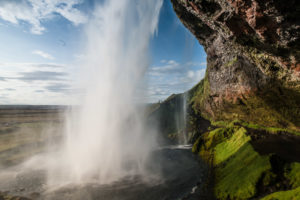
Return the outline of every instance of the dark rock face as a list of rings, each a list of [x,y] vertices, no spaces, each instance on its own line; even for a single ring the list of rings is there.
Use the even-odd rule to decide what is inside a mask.
[[[294,0],[289,1],[279,0],[171,0],[175,11],[182,22],[195,36],[207,52],[207,71],[205,79],[200,84],[201,92],[194,92],[193,103],[193,108],[207,118],[214,120],[231,120],[237,118],[264,125],[271,126],[287,127],[295,129],[300,129],[300,5],[300,1]]]

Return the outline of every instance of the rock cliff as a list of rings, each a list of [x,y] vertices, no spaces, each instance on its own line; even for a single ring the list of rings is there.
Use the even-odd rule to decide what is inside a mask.
[[[285,1],[281,0],[171,0],[175,11],[182,22],[195,36],[204,47],[207,54],[207,70],[205,78],[191,90],[191,104],[195,112],[204,117],[213,121],[238,119],[262,125],[281,127],[299,130],[300,126],[300,28],[300,1],[296,0]]]

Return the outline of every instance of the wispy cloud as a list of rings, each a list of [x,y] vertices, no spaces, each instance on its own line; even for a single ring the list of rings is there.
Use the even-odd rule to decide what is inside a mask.
[[[69,75],[65,72],[61,72],[49,71],[34,71],[30,72],[24,72],[18,73],[22,76],[21,77],[13,78],[16,79],[28,82],[35,81],[43,81],[56,80],[54,81],[61,80],[65,80],[67,75]]]
[[[173,60],[161,60],[162,65],[152,66],[148,71],[149,75],[158,76],[169,74],[176,74],[180,73],[181,74],[186,72],[189,70],[197,68],[204,68],[206,67],[206,63],[205,62],[201,63],[194,62],[180,63],[177,62]]]
[[[2,98],[0,99],[0,103],[15,104],[63,104],[75,102],[77,98],[71,97],[78,94],[73,94],[74,90],[71,83],[72,75],[70,71],[66,68],[68,67],[61,64],[54,64],[32,63],[0,63],[1,73],[0,81],[1,79],[0,89]]]
[[[51,55],[47,53],[40,50],[36,50],[32,52],[33,54],[38,55],[46,59],[53,60],[54,60],[54,57]]]
[[[86,22],[86,16],[75,7],[83,2],[80,0],[23,0],[0,0],[0,18],[11,23],[16,24],[20,24],[21,22],[25,22],[31,25],[31,30],[30,28],[31,33],[36,34],[42,34],[47,30],[43,25],[43,21],[49,20],[55,17],[55,16],[59,16],[63,17],[71,22],[75,25],[78,25]]]
[[[56,92],[63,92],[63,93],[68,91],[70,90],[70,86],[69,84],[61,83],[54,83],[56,84],[52,84],[45,87],[45,89],[49,90],[47,91]]]
[[[3,90],[11,91],[15,91],[15,89],[13,88],[6,88]]]
[[[161,60],[160,64],[155,66],[150,67],[147,73],[148,83],[148,89],[147,87],[148,95],[148,99],[152,102],[165,99],[170,95],[174,93],[181,93],[186,91],[191,88],[196,84],[202,79],[204,78],[206,67],[206,63],[188,62],[184,63],[180,63],[176,61],[172,60]]]
[[[24,71],[25,69],[32,70],[41,69],[41,67],[44,71],[45,69],[53,71],[54,70],[60,70],[66,67],[66,66],[62,64],[50,63],[0,63],[0,66],[2,70],[4,69],[8,69],[12,70],[15,69],[15,71]]]

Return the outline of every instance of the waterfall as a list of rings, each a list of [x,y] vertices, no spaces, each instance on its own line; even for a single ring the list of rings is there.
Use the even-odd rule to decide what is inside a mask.
[[[129,175],[146,173],[144,166],[148,156],[154,146],[154,140],[148,130],[145,129],[143,115],[137,107],[135,99],[139,94],[136,88],[142,81],[145,72],[149,64],[149,41],[157,29],[159,14],[162,4],[162,0],[108,0],[96,6],[92,18],[86,28],[87,42],[86,54],[87,58],[85,64],[82,68],[82,72],[85,94],[79,111],[73,112],[67,117],[68,124],[65,133],[65,141],[56,159],[59,163],[49,171],[49,182],[53,184],[64,183],[78,183],[87,182],[108,183]]]
[[[182,135],[182,140],[183,140],[182,142],[185,146],[188,142],[187,135],[187,97],[188,93],[183,93],[183,97],[182,95],[183,100],[181,101],[183,101],[182,103],[183,107],[182,105],[183,122]]]

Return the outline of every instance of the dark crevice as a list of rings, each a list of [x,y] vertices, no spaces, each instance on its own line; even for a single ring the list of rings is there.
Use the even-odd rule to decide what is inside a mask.
[[[259,199],[269,194],[280,191],[284,191],[292,189],[291,185],[288,179],[284,175],[290,163],[283,158],[275,154],[274,154],[270,156],[270,158],[271,170],[263,173],[256,185],[256,195],[251,199]]]

